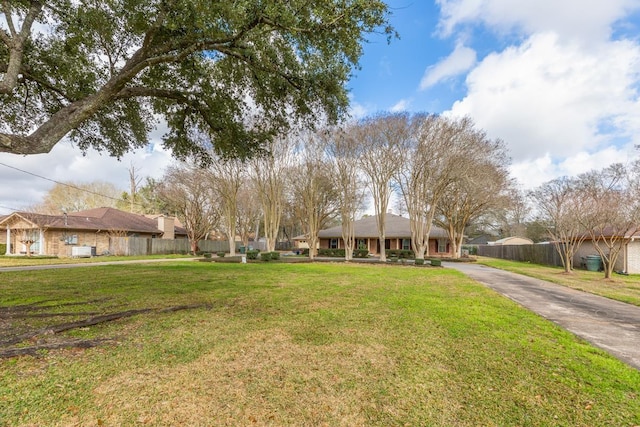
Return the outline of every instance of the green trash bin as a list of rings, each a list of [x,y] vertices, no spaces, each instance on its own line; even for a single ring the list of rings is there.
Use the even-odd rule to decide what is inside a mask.
[[[244,254],[246,253],[246,249],[245,246],[240,246],[239,249],[240,254]]]
[[[588,255],[585,259],[586,269],[589,271],[601,271],[602,269],[602,260],[600,256],[598,255]]]

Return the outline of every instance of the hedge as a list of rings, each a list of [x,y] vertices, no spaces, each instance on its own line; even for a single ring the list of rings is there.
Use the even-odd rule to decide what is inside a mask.
[[[326,249],[320,248],[322,249],[318,249],[318,256],[335,257],[345,258],[345,250],[343,249]]]
[[[271,261],[271,253],[269,252],[263,252],[265,253],[261,253],[259,257],[261,261],[267,262]]]
[[[247,259],[250,260],[257,260],[259,252],[261,251],[257,250],[248,250],[246,253]]]
[[[405,250],[393,249],[391,250],[386,250],[385,253],[387,257],[395,257],[399,259],[414,259],[415,255],[413,251],[411,250]]]
[[[366,249],[356,249],[358,250],[354,250],[353,254],[354,258],[367,258],[369,255],[369,251]]]

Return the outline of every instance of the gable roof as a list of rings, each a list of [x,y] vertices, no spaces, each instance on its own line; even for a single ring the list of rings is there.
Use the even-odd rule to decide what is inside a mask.
[[[10,218],[18,217],[30,223],[39,228],[58,229],[99,231],[120,230],[137,233],[149,233],[153,234],[161,232],[158,227],[158,223],[156,219],[147,218],[143,215],[125,212],[114,208],[103,207],[77,212],[69,213],[65,215],[49,215],[26,212],[15,212],[0,220],[0,224],[8,222]],[[181,227],[175,227],[175,234],[182,235],[186,235],[186,230]]]
[[[411,234],[410,223],[409,219],[395,214],[385,213],[385,238],[410,238]],[[369,216],[354,222],[355,238],[378,238],[377,216]],[[342,238],[342,225],[319,231],[319,238]],[[431,229],[430,238],[446,238],[447,234],[445,230],[434,225]]]

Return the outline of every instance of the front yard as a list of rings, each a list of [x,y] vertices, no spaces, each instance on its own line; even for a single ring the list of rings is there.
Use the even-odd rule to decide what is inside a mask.
[[[0,426],[37,425],[229,425],[281,426],[286,425],[373,426],[544,426],[640,425],[640,373],[488,289],[451,270],[387,265],[170,263],[147,265],[123,265],[1,274],[0,349],[36,348],[35,355],[0,358]],[[55,326],[129,312],[118,320],[75,327],[54,334]],[[63,345],[70,342],[93,342],[96,347],[47,350],[47,345]]]

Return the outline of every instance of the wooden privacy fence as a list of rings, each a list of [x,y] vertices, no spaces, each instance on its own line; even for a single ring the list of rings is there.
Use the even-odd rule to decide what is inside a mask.
[[[481,256],[517,261],[529,262],[537,264],[556,266],[562,266],[562,262],[553,244],[534,244],[532,245],[479,245],[477,254]]]
[[[110,237],[110,247],[109,252],[113,255],[135,256],[163,254],[178,254],[190,252],[191,248],[188,239],[176,239],[172,240],[135,237]],[[229,245],[227,241],[199,240],[198,247],[200,251],[207,252],[229,251]]]

